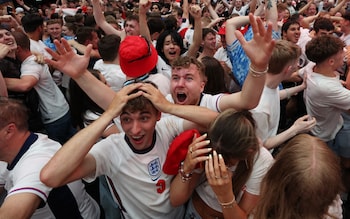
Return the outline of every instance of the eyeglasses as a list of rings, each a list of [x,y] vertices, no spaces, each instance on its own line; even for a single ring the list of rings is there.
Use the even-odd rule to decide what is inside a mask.
[[[148,48],[148,53],[140,57],[133,60],[127,61],[130,63],[140,60],[141,60],[147,57],[151,56],[152,52],[151,48],[150,43],[145,37],[141,35],[140,37],[144,39],[146,41]]]
[[[152,9],[160,9],[157,7],[152,7]]]

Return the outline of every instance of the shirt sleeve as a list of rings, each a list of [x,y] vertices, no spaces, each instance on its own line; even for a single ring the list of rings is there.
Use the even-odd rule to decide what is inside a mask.
[[[260,194],[260,190],[261,182],[264,177],[272,164],[274,160],[271,154],[264,147],[260,146],[260,150],[255,159],[255,160],[252,173],[246,184],[246,191],[251,194],[255,195],[259,195]]]

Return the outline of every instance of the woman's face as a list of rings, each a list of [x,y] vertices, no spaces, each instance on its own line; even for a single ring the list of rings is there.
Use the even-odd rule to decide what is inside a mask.
[[[287,9],[286,8],[284,15],[284,19],[286,20],[290,18],[290,11]]]
[[[151,6],[151,11],[154,12],[160,12],[160,9],[158,5],[155,4]]]
[[[307,16],[310,16],[318,14],[317,13],[317,6],[315,4],[311,4],[307,10]]]
[[[74,32],[73,31],[68,29],[68,27],[64,25],[63,27],[62,25],[62,33],[66,36],[74,36]]]
[[[179,45],[172,39],[171,35],[167,35],[169,36],[166,36],[164,41],[163,48],[163,52],[166,58],[170,63],[174,60],[180,56],[181,49]]]

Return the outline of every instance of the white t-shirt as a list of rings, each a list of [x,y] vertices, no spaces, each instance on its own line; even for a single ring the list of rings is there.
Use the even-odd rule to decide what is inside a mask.
[[[42,40],[37,41],[30,39],[30,51],[33,52],[39,53],[43,55],[46,59],[47,58],[51,59],[53,57],[44,49],[47,48],[48,48],[43,42]]]
[[[126,76],[122,71],[120,67],[121,66],[116,64],[112,64],[104,63],[105,62],[101,59],[99,59],[95,64],[93,68],[94,69],[100,71],[101,73],[105,78],[107,82],[107,83],[110,87],[110,88],[116,92],[120,90],[123,86],[123,85],[126,80]]]
[[[243,189],[240,193],[238,197],[235,198],[238,203],[241,199],[244,191],[245,191],[253,195],[260,195],[260,185],[263,178],[266,174],[272,164],[274,160],[272,156],[268,150],[260,145],[260,151],[256,154],[253,166],[252,172],[245,185]],[[196,191],[201,198],[207,205],[211,207],[218,212],[222,212],[222,207],[218,201],[216,196],[211,187],[206,180],[207,179],[204,173],[200,181],[205,181],[197,186]]]
[[[47,48],[48,48],[44,43],[42,40],[37,41],[30,39],[30,48],[31,52],[33,52],[41,54],[46,58],[50,59],[53,57],[44,49]],[[69,81],[70,77],[67,75],[61,75],[63,74],[59,71],[55,69],[52,74],[53,79],[57,85],[63,85],[63,81],[64,79],[65,85],[64,87],[68,88]]]
[[[216,112],[221,112],[221,110],[219,106],[219,102],[222,96],[226,94],[219,94],[215,95],[205,94],[203,93],[202,92],[200,101],[199,106],[204,107],[205,107]],[[174,103],[174,101],[171,95],[172,94],[170,94],[166,96],[166,98],[169,102]]]
[[[159,55],[158,57],[157,68],[157,72],[162,74],[166,76],[169,80],[171,80],[172,70],[171,66],[166,63]]]
[[[345,36],[345,35],[344,33],[341,37],[340,35],[340,39],[347,45],[345,46],[349,46],[350,44],[350,34],[349,34]]]
[[[48,67],[45,63],[45,65],[38,64],[35,60],[35,56],[33,55],[28,57],[22,62],[21,69],[21,77],[26,76],[33,76],[39,81],[34,87],[38,94],[40,99],[39,107],[42,117],[43,124],[47,124],[55,121],[64,116],[69,110],[69,106],[62,93],[57,86],[53,80]]]
[[[232,70],[232,64],[228,56],[227,51],[224,47],[220,47],[215,53],[214,56],[217,60],[225,62],[228,67]]]
[[[164,174],[162,169],[170,143],[177,135],[183,131],[183,120],[173,116],[169,116],[160,120],[156,125],[154,141],[152,147],[146,150],[140,151],[135,150],[126,140],[125,133],[113,134],[93,146],[89,153],[96,159],[96,172],[94,176],[84,178],[88,181],[94,180],[97,176],[104,175],[108,176],[112,181],[117,192],[121,200],[121,204],[127,211],[122,213],[128,218],[157,218],[161,219],[166,218],[182,218],[185,209],[182,207],[175,208],[171,206],[169,197],[170,185],[173,176]],[[117,199],[113,193],[115,201]]]
[[[48,187],[40,181],[40,171],[58,150],[61,146],[60,144],[50,139],[45,135],[39,134],[31,134],[28,139],[35,139],[35,135],[39,137],[30,145],[25,143],[16,158],[19,158],[18,162],[14,163],[7,167],[9,171],[6,179],[5,188],[8,192],[8,196],[11,196],[15,194],[26,193],[31,193],[36,195],[46,203],[50,192],[51,192],[52,188]],[[83,218],[99,218],[100,212],[98,205],[86,192],[83,183],[79,180],[68,184],[68,187],[71,193],[73,193],[75,201]],[[55,218],[47,203],[45,206],[36,210],[34,214],[31,218],[46,219],[53,219]],[[69,209],[61,209],[65,211]]]
[[[310,30],[306,28],[300,28],[300,37],[297,43],[297,44],[301,49],[303,54],[305,54],[305,47],[308,42],[312,39],[309,32]]]
[[[264,142],[269,138],[276,135],[278,130],[279,121],[280,115],[280,100],[279,91],[278,87],[274,89],[269,88],[265,85],[259,102],[257,107],[251,110],[253,117],[256,122],[256,132],[258,137]]]
[[[245,5],[240,8],[240,10],[237,10],[236,7],[234,7],[231,14],[239,14],[241,16],[245,16],[247,11],[249,8],[250,4],[249,3]]]
[[[188,28],[185,33],[184,37],[184,41],[183,39],[185,45],[183,46],[188,49],[193,42],[194,29],[190,28]]]
[[[343,124],[343,119],[341,115],[342,112],[350,109],[350,90],[346,89],[341,83],[338,76],[336,77],[327,77],[312,71],[316,63],[310,63],[306,66],[298,71],[300,75],[307,74],[307,87],[304,91],[304,100],[306,107],[307,113],[311,116],[316,118],[316,125],[311,131],[311,133],[325,141],[329,141],[335,138],[336,134],[341,128]]]
[[[158,88],[158,89],[164,96],[168,96],[166,95],[170,94],[170,82],[169,77],[168,79],[165,75],[158,73],[154,74],[149,74],[149,78],[144,81],[150,81],[156,84]]]

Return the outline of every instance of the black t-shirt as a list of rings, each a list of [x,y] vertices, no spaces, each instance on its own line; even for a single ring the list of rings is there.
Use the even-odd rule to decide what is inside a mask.
[[[38,132],[43,130],[44,128],[43,124],[41,120],[41,115],[39,111],[39,97],[37,93],[33,87],[32,89],[27,92],[20,92],[8,91],[8,94],[9,98],[17,99],[23,101],[24,104],[28,107],[29,111],[29,130],[34,132]],[[18,60],[7,57],[4,57],[6,58],[0,60],[0,69],[4,78],[20,78],[21,74],[20,69],[20,63]]]

